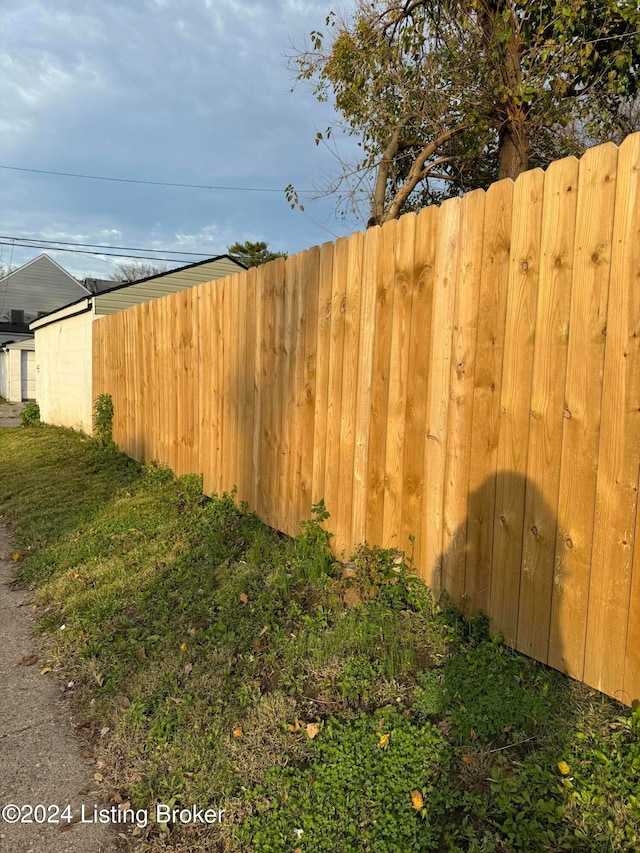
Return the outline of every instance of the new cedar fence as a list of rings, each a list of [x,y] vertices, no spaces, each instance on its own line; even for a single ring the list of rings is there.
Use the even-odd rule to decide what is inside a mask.
[[[490,187],[338,241],[100,319],[94,325],[94,394],[111,393],[115,406],[114,437],[120,448],[137,459],[158,459],[179,473],[201,472],[208,493],[232,489],[271,526],[294,535],[316,501],[325,499],[338,555],[365,541],[410,552],[427,582],[486,610],[510,645],[628,703],[640,696],[640,516],[638,509],[640,435],[640,133],[618,148],[611,143],[588,151],[580,161],[569,158]]]

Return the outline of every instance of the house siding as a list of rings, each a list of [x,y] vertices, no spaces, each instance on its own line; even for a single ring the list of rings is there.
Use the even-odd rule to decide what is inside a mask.
[[[91,434],[92,428],[92,323],[96,318],[92,311],[81,313],[47,325],[35,331],[36,361],[36,391],[42,422],[75,428]]]

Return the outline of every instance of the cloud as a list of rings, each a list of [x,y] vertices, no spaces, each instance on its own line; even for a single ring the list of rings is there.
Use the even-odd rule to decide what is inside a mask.
[[[75,0],[49,2],[5,0],[0,11],[4,48],[0,55],[0,97],[4,106],[0,126],[0,164],[55,171],[173,182],[284,189],[291,182],[302,190],[334,165],[329,155],[313,144],[315,130],[326,127],[332,111],[301,90],[292,91],[285,54],[327,16],[327,4],[308,0],[115,0],[104,5]],[[20,235],[81,234],[98,243],[97,234],[113,234],[126,245],[192,247],[188,250],[220,253],[234,240],[265,239],[276,248],[296,251],[328,238],[324,231],[287,205],[283,193],[251,193],[163,188],[3,171],[0,189],[0,231]],[[344,234],[354,226],[332,220],[330,202],[316,204],[315,219]],[[83,258],[69,255],[69,263],[78,268]]]

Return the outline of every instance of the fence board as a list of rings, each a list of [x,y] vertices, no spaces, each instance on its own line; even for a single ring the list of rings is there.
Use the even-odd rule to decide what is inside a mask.
[[[362,260],[363,234],[357,233],[349,237],[347,262],[344,318],[344,340],[342,372],[340,438],[339,445],[339,484],[335,530],[335,545],[337,553],[349,553],[351,546],[352,512],[353,504],[352,498],[355,451],[355,427],[357,396],[357,362],[359,350],[360,315],[361,308]]]
[[[403,467],[403,498],[402,531],[400,538],[400,548],[408,547],[409,555],[413,560],[422,547],[422,516],[424,484],[425,423],[428,388],[435,262],[438,239],[438,210],[432,207],[421,210],[415,224],[415,241],[413,257],[414,273],[411,282],[411,322],[409,336],[405,422],[405,437]]]
[[[603,384],[603,403],[594,533],[594,547],[590,583],[585,666],[584,678],[588,683],[609,694],[617,694],[622,698],[628,629],[635,525],[638,497],[638,449],[640,445],[640,348],[640,289],[638,285],[640,266],[640,133],[625,140],[619,151],[606,343]]]
[[[485,195],[484,191],[478,190],[465,196],[460,204],[460,222],[457,281],[453,321],[452,353],[449,381],[449,399],[444,477],[442,567],[442,584],[456,602],[465,592],[465,576],[472,414],[480,280],[481,274]]]
[[[390,221],[380,227],[376,268],[376,299],[375,334],[371,380],[371,407],[369,439],[369,455],[365,533],[366,540],[386,547],[390,544],[383,537],[386,463],[386,442],[389,387],[389,373],[391,346],[397,221]]]
[[[528,441],[529,435],[529,412],[538,286],[544,176],[539,169],[519,175],[514,188],[514,207],[501,395],[501,417],[498,448],[492,585],[489,611],[494,615],[496,627],[510,644],[515,644],[517,634]]]
[[[460,199],[450,199],[440,207],[440,226],[434,278],[434,301],[432,317],[430,375],[427,402],[425,461],[425,505],[422,565],[426,569],[428,581],[437,593],[443,589],[442,571],[444,532],[444,483],[446,464],[447,423],[449,407],[449,386],[457,276],[457,260],[460,232]]]
[[[318,314],[316,383],[316,399],[314,424],[312,501],[314,504],[326,499],[325,479],[326,471],[326,437],[329,387],[329,376],[332,305],[331,295],[332,291],[334,245],[325,242],[320,251]]]
[[[524,518],[523,547],[518,623],[517,648],[546,662],[548,654],[552,589],[554,575],[560,471],[560,453],[564,415],[564,386],[556,380],[566,372],[569,315],[575,229],[578,174],[578,162],[571,157],[551,165],[545,174],[540,268],[533,366]]]
[[[565,405],[561,457],[561,473],[558,510],[558,530],[548,658],[549,664],[578,678],[583,676],[586,625],[598,455],[607,306],[618,150],[611,144],[587,150],[579,165],[576,231],[565,391]]]
[[[360,323],[358,339],[355,426],[355,441],[352,500],[353,504],[351,544],[363,542],[366,537],[366,513],[368,489],[368,470],[370,427],[372,399],[372,384],[374,344],[376,333],[375,317],[376,313],[380,228],[376,226],[367,230],[364,237]]]
[[[471,452],[469,476],[469,499],[467,525],[467,552],[465,568],[465,594],[469,597],[470,605],[487,611],[490,605],[495,507],[495,494],[501,394],[507,291],[510,263],[513,195],[514,185],[510,179],[492,185],[486,193],[482,261],[480,277],[471,435]]]

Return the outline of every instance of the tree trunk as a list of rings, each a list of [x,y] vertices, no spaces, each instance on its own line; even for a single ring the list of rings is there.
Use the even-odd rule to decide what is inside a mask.
[[[523,172],[529,168],[529,147],[523,121],[511,119],[506,122],[500,134],[499,143],[499,164],[498,179],[510,178],[514,180]]]

